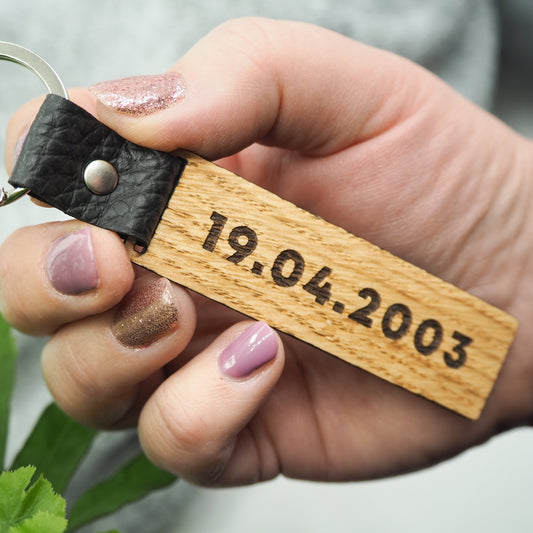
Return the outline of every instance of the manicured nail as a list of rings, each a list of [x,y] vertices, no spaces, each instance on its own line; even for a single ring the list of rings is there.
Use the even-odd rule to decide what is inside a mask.
[[[218,362],[221,372],[229,377],[240,378],[248,376],[255,370],[270,361],[276,356],[278,349],[278,343],[277,338],[273,330],[265,322],[257,322],[244,331],[240,336],[224,349],[219,358]]]
[[[21,135],[17,141],[15,147],[13,157],[14,157],[13,162],[13,164],[15,164],[21,152],[23,144],[26,139],[29,132],[29,128],[27,128]]]
[[[186,87],[182,76],[174,71],[165,74],[145,76],[137,76],[98,83],[88,88],[104,105],[123,113],[134,116],[148,115],[167,108],[184,98],[186,91]]]
[[[46,257],[46,271],[49,279],[54,288],[63,294],[76,295],[94,289],[98,286],[99,279],[93,251],[90,229],[85,228],[76,232],[62,236],[53,243]]]
[[[178,328],[179,314],[170,282],[164,278],[159,279],[151,283],[133,290],[122,303],[114,319],[112,326],[112,331],[119,342],[128,348],[141,348],[146,347],[174,331]]]

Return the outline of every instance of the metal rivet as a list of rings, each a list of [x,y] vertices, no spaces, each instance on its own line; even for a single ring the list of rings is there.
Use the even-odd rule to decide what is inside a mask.
[[[113,165],[103,160],[95,160],[87,165],[84,171],[84,181],[89,190],[95,194],[100,195],[106,195],[114,191],[118,183],[118,173]]]

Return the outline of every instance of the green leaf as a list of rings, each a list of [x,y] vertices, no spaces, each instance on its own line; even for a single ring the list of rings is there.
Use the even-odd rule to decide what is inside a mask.
[[[56,516],[46,512],[40,511],[33,516],[33,517],[26,520],[19,525],[10,528],[9,533],[63,533],[67,525],[67,521],[64,517]]]
[[[0,314],[0,466],[2,471],[4,469],[10,410],[11,398],[15,377],[16,353],[15,341],[9,326]]]
[[[38,510],[44,510],[56,516],[65,516],[65,501],[59,496],[55,494],[50,483],[41,475],[35,483],[27,490],[21,510],[23,511],[24,516],[33,516]]]
[[[7,531],[6,527],[13,513],[17,513],[22,503],[26,487],[28,486],[35,471],[35,467],[26,467],[13,472],[5,472],[0,475],[0,532]]]
[[[74,503],[70,512],[67,533],[74,531],[83,525],[116,511],[125,505],[133,502],[145,496],[152,491],[169,485],[176,479],[173,475],[156,468],[142,453],[117,471],[113,476],[91,488]]]
[[[0,476],[0,533],[63,533],[68,524],[65,518],[65,500],[54,492],[50,483],[41,476],[34,484],[30,486],[31,480],[37,470],[32,466],[27,466],[11,472],[3,472]]]
[[[29,464],[36,466],[37,472],[44,475],[59,493],[63,493],[78,465],[86,454],[97,432],[82,425],[72,420],[58,408],[56,404],[51,404],[45,409],[23,447],[17,456],[11,468],[15,469]]]

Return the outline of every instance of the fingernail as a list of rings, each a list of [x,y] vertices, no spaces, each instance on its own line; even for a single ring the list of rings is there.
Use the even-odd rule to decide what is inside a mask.
[[[90,229],[85,228],[76,232],[62,236],[53,243],[46,257],[46,271],[49,279],[54,288],[60,292],[69,295],[76,295],[96,288],[99,280],[92,244]]]
[[[129,348],[141,348],[146,347],[177,329],[179,317],[179,312],[175,300],[170,282],[164,278],[159,279],[146,285],[133,290],[122,303],[114,319],[112,326],[112,332],[120,343]]]
[[[29,128],[27,128],[21,135],[17,141],[15,147],[13,155],[14,159],[13,160],[13,164],[15,164],[21,152],[23,144],[26,139],[29,132]]]
[[[149,115],[167,108],[184,98],[186,91],[186,87],[182,76],[174,71],[165,74],[144,76],[137,76],[98,83],[88,88],[104,105],[123,113],[134,116]]]
[[[220,370],[224,375],[235,378],[241,378],[247,376],[260,367],[270,361],[276,356],[278,349],[278,342],[274,332],[265,322],[257,322],[244,331],[240,336],[224,349],[219,358],[218,362]]]

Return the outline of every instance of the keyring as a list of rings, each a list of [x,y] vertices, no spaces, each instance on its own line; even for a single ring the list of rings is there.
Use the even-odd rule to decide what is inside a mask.
[[[35,54],[7,43],[0,43],[0,57],[23,64],[38,74],[52,93],[43,100],[8,182],[18,189],[3,201],[9,203],[30,190],[33,197],[79,220],[114,232],[126,240],[126,250],[133,263],[255,319],[263,321],[285,333],[371,373],[473,419],[479,417],[502,366],[517,327],[517,321],[509,315],[356,236],[308,212],[245,179],[193,153],[182,150],[170,154],[130,142],[69,99],[55,73]],[[335,180],[328,180],[328,187],[334,187]],[[301,364],[314,365],[313,358]]]
[[[4,60],[16,63],[25,67],[39,77],[44,83],[49,93],[58,95],[68,100],[68,94],[60,78],[50,65],[39,56],[30,50],[19,45],[7,42],[0,41],[0,60]],[[0,207],[11,203],[15,201],[28,193],[30,189],[24,188],[17,188],[8,193],[4,188],[0,188]]]

